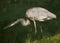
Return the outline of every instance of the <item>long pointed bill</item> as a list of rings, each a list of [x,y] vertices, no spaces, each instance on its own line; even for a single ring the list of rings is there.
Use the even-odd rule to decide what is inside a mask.
[[[36,22],[34,19],[33,23],[34,22],[35,33],[37,33],[37,29]]]
[[[10,24],[4,27],[3,29],[6,29],[11,27],[18,23],[20,20],[19,19]]]

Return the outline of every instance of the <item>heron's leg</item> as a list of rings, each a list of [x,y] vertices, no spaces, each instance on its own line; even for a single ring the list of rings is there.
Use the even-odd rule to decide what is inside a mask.
[[[34,22],[35,33],[37,33],[37,29],[36,22],[34,19],[33,23]]]
[[[43,32],[42,28],[42,24],[40,27],[41,31],[41,34]]]
[[[40,32],[41,36],[39,37],[43,38],[43,28],[42,23],[40,26],[40,30],[41,34]]]

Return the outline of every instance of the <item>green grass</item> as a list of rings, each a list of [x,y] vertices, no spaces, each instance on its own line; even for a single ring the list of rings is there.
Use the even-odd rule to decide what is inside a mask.
[[[60,34],[56,34],[56,35],[49,37],[44,37],[40,40],[35,40],[31,42],[33,43],[60,43]],[[31,43],[30,39],[31,41],[30,37],[29,39],[26,39],[26,43]]]

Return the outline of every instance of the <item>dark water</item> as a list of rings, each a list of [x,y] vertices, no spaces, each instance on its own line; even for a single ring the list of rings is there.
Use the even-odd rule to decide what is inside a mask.
[[[32,41],[36,39],[38,40],[42,38],[42,36],[52,36],[58,33],[60,33],[59,30],[60,32],[60,0],[0,0],[0,43],[25,43],[25,41],[27,38],[27,34],[30,35]],[[25,13],[28,8],[32,8],[30,7],[42,7],[47,9],[53,13],[57,16],[57,19],[55,20],[46,21],[42,23],[43,31],[42,35],[39,28],[40,28],[40,23],[38,22],[37,21],[38,25],[37,23],[38,30],[37,28],[38,31],[36,35],[35,36],[34,31],[33,22],[30,23],[32,24],[26,27],[24,27],[20,24],[19,23],[12,27],[8,29],[4,30],[3,31],[3,27],[10,23],[12,20],[20,18],[25,18]]]

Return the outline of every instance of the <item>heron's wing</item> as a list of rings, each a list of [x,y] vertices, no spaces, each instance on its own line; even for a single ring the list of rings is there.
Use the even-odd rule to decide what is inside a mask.
[[[53,18],[56,18],[56,15],[43,8],[37,8],[39,9],[35,12],[38,12],[36,18],[35,16],[35,20],[42,21],[49,20]]]
[[[46,9],[42,8],[40,8],[41,12],[45,13],[42,15],[47,15],[47,17],[54,18],[56,18],[56,15]]]

